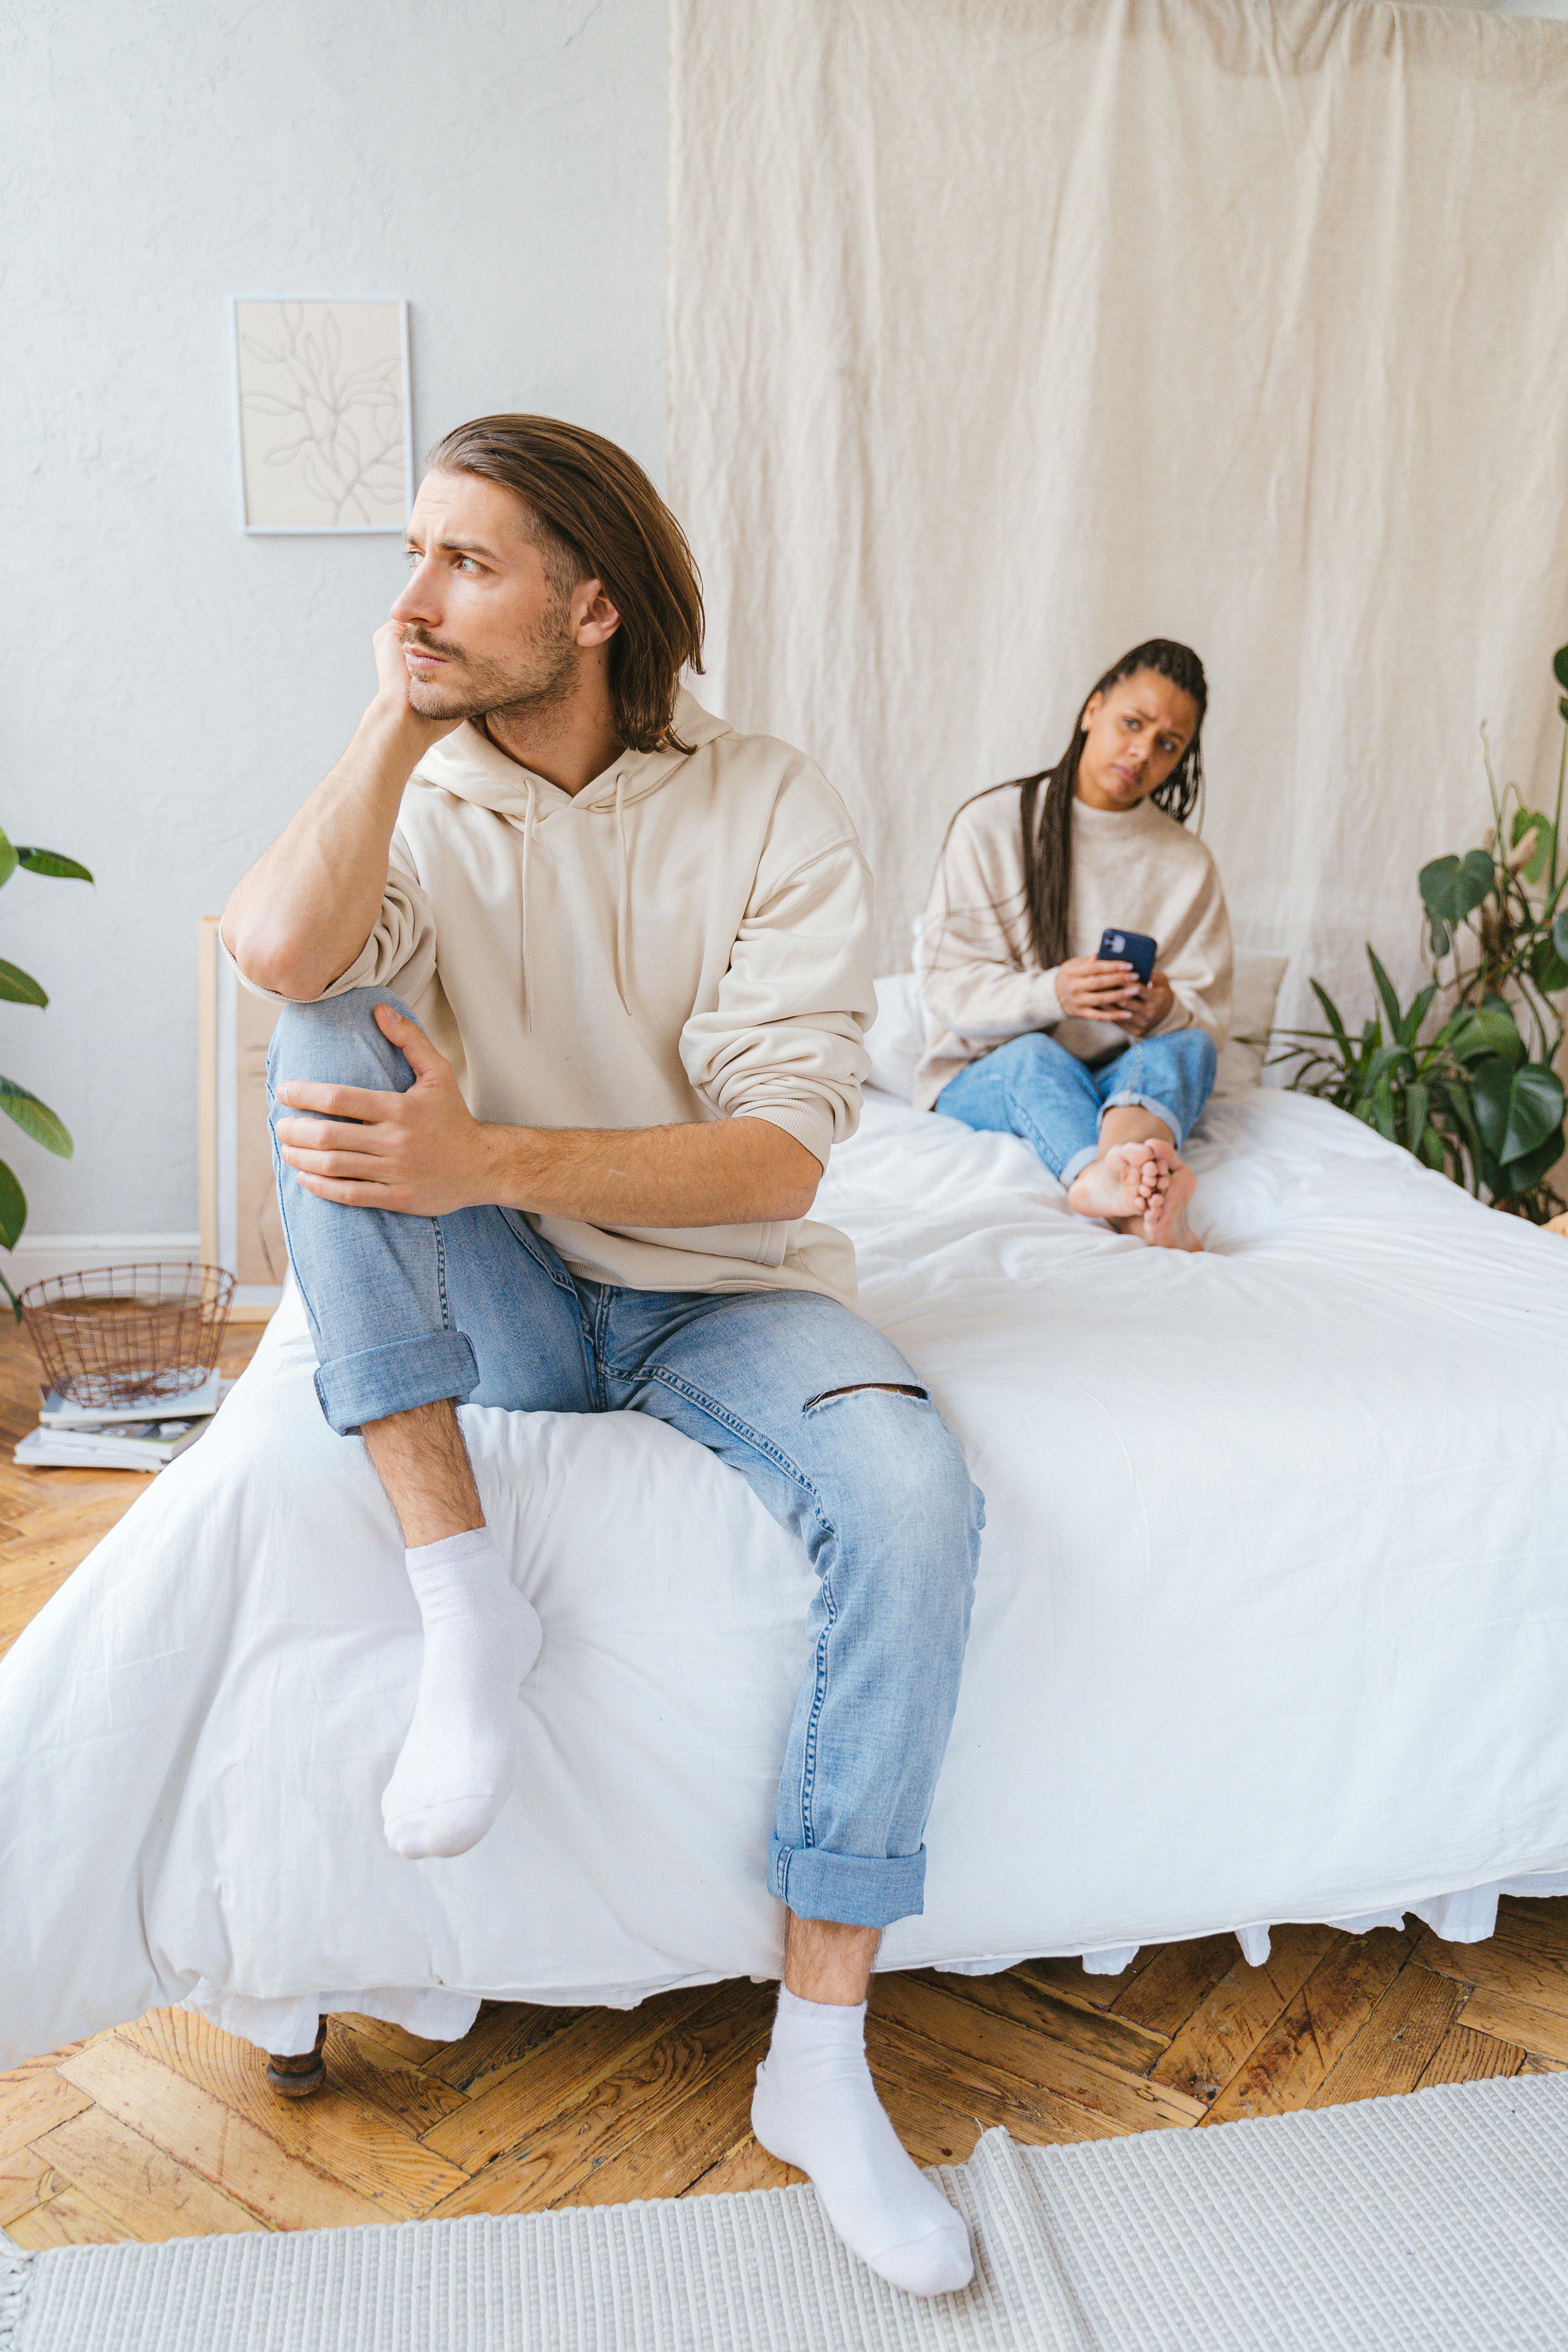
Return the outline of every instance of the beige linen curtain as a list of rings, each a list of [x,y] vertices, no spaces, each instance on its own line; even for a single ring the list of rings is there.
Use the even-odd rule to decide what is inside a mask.
[[[879,969],[900,968],[946,820],[968,793],[1056,758],[1093,676],[1128,645],[1155,633],[1193,642],[1211,674],[1207,820],[1241,940],[1294,951],[1284,1011],[1301,1017],[1309,969],[1361,1006],[1369,935],[1410,982],[1420,969],[1415,875],[1426,858],[1474,841],[1487,808],[1479,729],[1486,721],[1502,770],[1540,793],[1557,736],[1549,654],[1568,636],[1568,26],[1401,7],[1382,0],[674,0],[670,497],[690,530],[710,600],[710,705],[808,749],[847,796],[879,877]]]

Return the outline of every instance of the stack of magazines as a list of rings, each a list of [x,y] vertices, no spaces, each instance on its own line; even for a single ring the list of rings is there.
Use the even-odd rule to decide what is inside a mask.
[[[205,1432],[226,1386],[215,1369],[199,1387],[177,1398],[164,1400],[154,1412],[146,1402],[118,1407],[92,1407],[77,1404],[54,1389],[45,1397],[37,1426],[15,1447],[15,1461],[27,1467],[117,1468],[146,1472],[160,1470],[195,1442]]]

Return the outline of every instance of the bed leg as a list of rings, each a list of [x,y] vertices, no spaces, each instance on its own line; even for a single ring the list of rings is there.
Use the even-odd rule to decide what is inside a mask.
[[[324,2015],[320,2018],[314,2044],[310,2053],[295,2055],[268,2055],[265,2071],[268,2084],[276,2094],[288,2098],[305,2098],[320,2089],[326,2080],[322,2054],[329,2020]]]

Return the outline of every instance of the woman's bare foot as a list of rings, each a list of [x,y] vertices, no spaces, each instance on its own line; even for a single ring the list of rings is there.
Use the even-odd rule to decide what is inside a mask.
[[[1189,1226],[1186,1211],[1195,1191],[1196,1177],[1169,1142],[1152,1140],[1116,1145],[1081,1171],[1068,1192],[1068,1204],[1075,1213],[1103,1219],[1120,1230],[1157,1247],[1201,1251],[1204,1245]]]
[[[1195,1192],[1196,1176],[1170,1145],[1156,1142],[1145,1147],[1157,1161],[1156,1169],[1144,1177],[1150,1188],[1149,1198],[1141,1221],[1142,1236],[1153,1246],[1200,1252],[1205,1245],[1189,1225],[1186,1212]]]
[[[1105,1219],[1124,1229],[1142,1228],[1152,1205],[1163,1173],[1153,1160],[1158,1146],[1142,1141],[1117,1145],[1081,1170],[1068,1191],[1068,1204],[1076,1213]]]

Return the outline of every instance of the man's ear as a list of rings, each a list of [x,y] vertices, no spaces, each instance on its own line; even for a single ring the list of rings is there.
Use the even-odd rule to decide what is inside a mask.
[[[572,608],[575,641],[581,647],[605,644],[620,627],[620,614],[599,580],[590,579],[577,583],[572,593]]]

